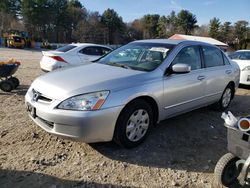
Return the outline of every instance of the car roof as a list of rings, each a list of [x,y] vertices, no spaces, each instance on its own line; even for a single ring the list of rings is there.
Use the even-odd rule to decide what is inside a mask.
[[[73,45],[78,47],[89,46],[94,46],[105,47],[110,49],[110,47],[103,45],[96,44],[92,43],[72,43],[69,45]]]
[[[143,40],[138,40],[133,42],[146,43],[163,43],[172,44],[176,45],[186,40],[179,40],[165,39],[145,39]]]
[[[250,50],[244,49],[246,50],[238,50],[235,52],[250,52]]]
[[[167,39],[144,39],[146,40],[141,40],[135,41],[133,42],[146,43],[159,43],[177,45],[181,43],[186,44],[196,44],[205,45],[214,46],[216,45],[211,45],[211,44],[199,41],[185,40],[168,39]]]

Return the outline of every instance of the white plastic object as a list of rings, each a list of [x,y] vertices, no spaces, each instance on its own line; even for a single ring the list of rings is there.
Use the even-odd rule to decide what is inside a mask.
[[[232,126],[232,127],[237,125],[238,120],[237,119],[229,110],[228,113],[223,112],[221,116],[222,119],[224,119],[226,125],[227,124],[228,126]]]
[[[250,119],[248,118],[241,118],[238,122],[238,127],[242,132],[246,132],[250,131]]]

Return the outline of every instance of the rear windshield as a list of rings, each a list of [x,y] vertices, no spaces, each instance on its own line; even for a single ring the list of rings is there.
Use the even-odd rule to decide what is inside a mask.
[[[61,47],[55,50],[58,51],[63,52],[67,52],[77,47],[73,45],[66,45],[62,47]]]

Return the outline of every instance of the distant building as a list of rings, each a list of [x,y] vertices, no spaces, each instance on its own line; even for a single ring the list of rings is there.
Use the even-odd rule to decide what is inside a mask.
[[[205,42],[210,44],[215,45],[219,47],[225,51],[227,50],[228,46],[228,45],[222,42],[217,40],[210,37],[206,37],[194,36],[188,35],[176,34],[172,36],[168,39],[183,40],[187,40],[198,41]]]

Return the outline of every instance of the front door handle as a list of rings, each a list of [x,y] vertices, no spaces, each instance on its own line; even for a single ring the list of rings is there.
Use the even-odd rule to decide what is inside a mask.
[[[198,81],[199,79],[200,81],[205,79],[205,76],[201,76],[201,75],[197,77]]]
[[[233,72],[230,70],[226,70],[225,74],[226,73],[227,74],[231,74]]]

